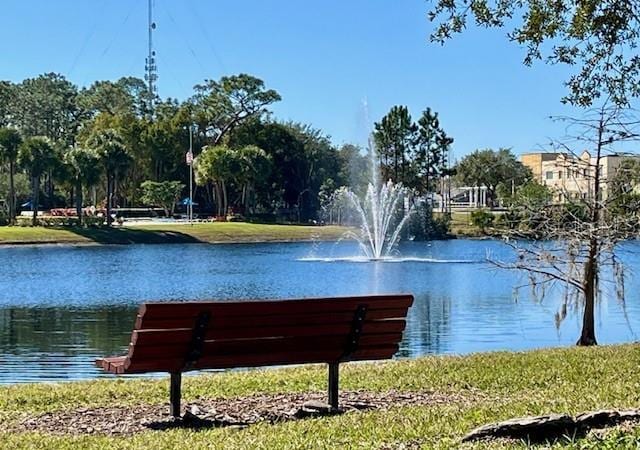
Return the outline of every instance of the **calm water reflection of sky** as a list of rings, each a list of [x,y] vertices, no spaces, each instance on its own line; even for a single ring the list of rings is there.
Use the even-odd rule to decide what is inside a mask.
[[[527,281],[515,273],[497,270],[483,262],[488,254],[506,259],[511,251],[498,242],[487,240],[456,240],[443,242],[403,244],[399,252],[410,261],[396,262],[368,262],[328,261],[323,259],[339,259],[355,254],[357,248],[350,243],[205,245],[164,246],[158,245],[83,247],[56,246],[0,248],[0,354],[0,383],[68,378],[91,378],[101,375],[92,365],[93,358],[122,351],[128,341],[137,305],[145,300],[176,300],[307,297],[394,292],[409,292],[415,295],[399,357],[413,357],[425,354],[455,354],[494,350],[517,350],[550,346],[571,345],[577,338],[580,316],[571,313],[558,329],[553,319],[561,297],[561,292],[550,292],[541,304],[533,302],[526,287],[515,298],[514,287]],[[640,266],[640,245],[635,243],[625,246],[624,258],[627,263],[626,312],[616,300],[602,301],[597,312],[597,335],[601,344],[636,340],[640,315],[640,287],[632,271]]]

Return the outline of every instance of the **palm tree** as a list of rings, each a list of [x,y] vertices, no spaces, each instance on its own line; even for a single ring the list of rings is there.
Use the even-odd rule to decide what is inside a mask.
[[[238,158],[240,159],[240,172],[235,178],[242,187],[241,201],[245,215],[251,214],[252,195],[255,190],[256,185],[264,182],[269,177],[272,168],[271,158],[265,151],[258,147],[253,145],[249,145],[242,148],[237,151]]]
[[[26,140],[20,145],[18,155],[18,163],[29,172],[32,182],[32,202],[33,217],[32,222],[33,226],[37,226],[37,214],[39,202],[40,180],[43,174],[55,166],[57,157],[55,150],[49,139],[42,137],[33,137]]]
[[[204,185],[210,181],[213,182],[215,193],[215,199],[217,206],[217,216],[226,216],[228,208],[228,200],[227,183],[239,175],[240,171],[240,161],[237,152],[223,145],[217,146],[208,146],[204,148],[202,152],[194,161],[194,166],[197,184]]]
[[[88,142],[90,147],[94,149],[104,168],[106,174],[107,184],[107,195],[106,204],[107,226],[112,224],[111,210],[113,203],[114,192],[118,182],[118,177],[124,174],[130,166],[133,160],[127,149],[121,136],[115,129],[105,129],[93,133],[90,137]]]
[[[83,187],[88,188],[95,185],[99,180],[101,172],[100,159],[94,151],[83,148],[74,147],[65,154],[64,159],[72,182],[76,192],[75,198],[76,202],[76,208],[79,224],[82,225],[83,221],[83,215],[82,211],[83,201]]]
[[[0,128],[0,160],[9,164],[9,179],[10,183],[9,188],[9,223],[14,225],[16,217],[16,202],[14,178],[16,164],[18,157],[18,150],[22,141],[20,133],[14,129],[3,127],[5,128]]]

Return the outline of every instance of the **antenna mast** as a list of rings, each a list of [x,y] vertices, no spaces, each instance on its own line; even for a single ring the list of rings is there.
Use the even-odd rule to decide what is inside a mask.
[[[154,101],[157,96],[157,86],[156,84],[158,76],[157,75],[156,54],[153,48],[153,32],[156,28],[156,24],[153,20],[153,0],[148,0],[148,55],[145,62],[145,79],[148,83],[149,109],[149,113],[153,118],[154,112]]]

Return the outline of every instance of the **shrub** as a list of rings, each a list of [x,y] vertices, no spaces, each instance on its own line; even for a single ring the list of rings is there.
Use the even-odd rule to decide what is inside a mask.
[[[486,228],[491,227],[493,224],[495,219],[495,215],[488,211],[482,209],[471,212],[471,224],[479,228],[483,234],[486,232]]]
[[[450,217],[447,215],[434,216],[432,208],[426,203],[419,203],[407,224],[407,232],[415,241],[421,241],[435,239],[444,239],[449,237],[450,227]]]
[[[79,221],[77,217],[64,217],[45,216],[37,218],[37,226],[50,227],[70,227],[79,226]],[[104,223],[104,217],[87,216],[83,218],[84,226],[93,227],[102,226]],[[17,226],[27,227],[32,226],[32,217],[22,216],[17,217]]]

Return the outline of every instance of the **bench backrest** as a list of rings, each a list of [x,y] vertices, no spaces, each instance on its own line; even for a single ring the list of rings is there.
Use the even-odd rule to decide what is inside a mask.
[[[397,352],[404,328],[407,311],[414,297],[407,294],[354,297],[266,301],[233,301],[144,303],[139,310],[123,370],[127,373],[157,371],[172,372],[202,369],[220,369],[224,368],[383,359],[390,358]]]

